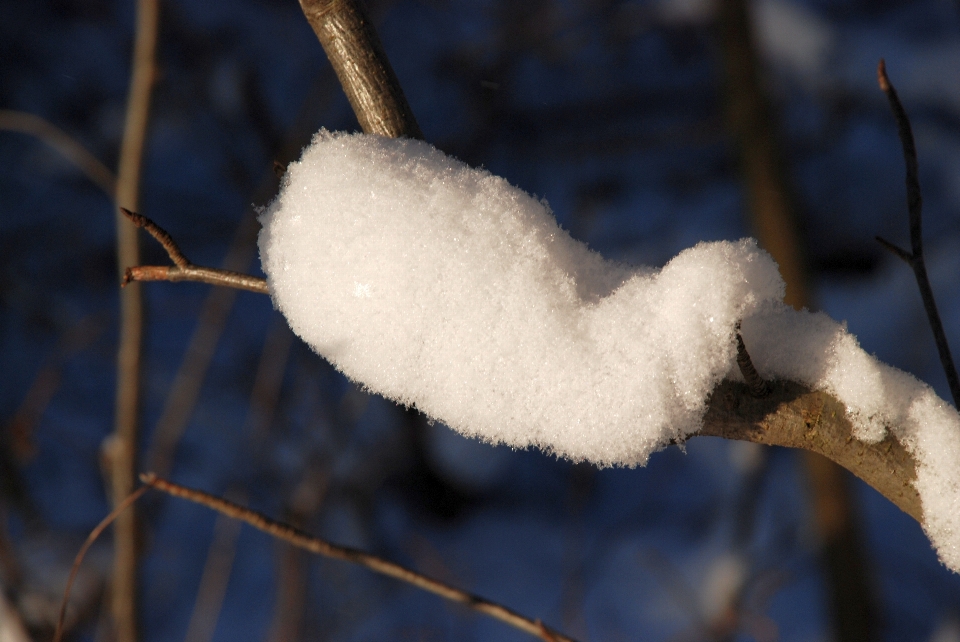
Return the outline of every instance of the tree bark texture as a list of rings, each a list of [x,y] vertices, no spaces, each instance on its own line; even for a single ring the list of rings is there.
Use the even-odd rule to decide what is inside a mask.
[[[366,9],[360,0],[300,0],[300,4],[306,18],[316,34],[331,63],[364,132],[389,137],[404,137],[422,139],[423,135],[392,68]]]

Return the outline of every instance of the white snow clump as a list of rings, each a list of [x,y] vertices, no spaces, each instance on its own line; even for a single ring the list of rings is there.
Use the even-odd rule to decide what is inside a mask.
[[[612,263],[569,236],[557,224],[548,205],[486,171],[472,168],[419,141],[320,131],[298,162],[290,164],[281,192],[261,216],[260,253],[273,301],[298,335],[345,374],[369,390],[419,410],[465,435],[517,447],[535,446],[564,457],[607,465],[643,465],[652,452],[699,430],[711,391],[723,378],[737,378],[735,333],[737,322],[761,376],[793,380],[833,394],[845,404],[857,438],[875,443],[890,429],[918,461],[918,481],[927,531],[945,565],[960,571],[960,416],[924,383],[867,355],[844,327],[822,314],[795,311],[782,304],[783,284],[774,261],[752,241],[702,243],[679,254],[660,270]]]

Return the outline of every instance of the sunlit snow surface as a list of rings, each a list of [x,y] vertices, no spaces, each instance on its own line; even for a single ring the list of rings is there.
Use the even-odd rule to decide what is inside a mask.
[[[536,446],[562,456],[609,466],[643,464],[652,452],[699,429],[710,391],[725,377],[737,378],[735,328],[742,319],[742,333],[761,375],[798,381],[836,395],[845,404],[859,439],[882,440],[888,425],[919,461],[917,485],[923,502],[926,530],[944,562],[960,571],[960,417],[925,384],[867,355],[844,327],[824,315],[793,311],[781,303],[783,284],[773,260],[752,241],[702,243],[679,254],[660,270],[610,263],[559,228],[549,207],[501,178],[463,164],[422,142],[320,131],[299,162],[290,165],[280,194],[261,216],[260,252],[273,300],[298,335],[345,374],[372,391],[416,408],[466,435],[517,447]]]

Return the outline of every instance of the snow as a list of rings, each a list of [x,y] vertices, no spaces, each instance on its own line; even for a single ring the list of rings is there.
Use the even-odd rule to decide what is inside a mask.
[[[783,284],[774,261],[752,241],[702,243],[679,254],[659,270],[609,262],[559,228],[548,205],[488,172],[471,168],[422,142],[320,131],[297,163],[290,164],[280,194],[261,215],[260,253],[273,301],[297,334],[338,369],[370,391],[413,407],[467,436],[520,448],[535,446],[560,456],[606,465],[642,465],[654,451],[698,431],[711,391],[723,378],[737,378],[735,335],[738,322],[759,373],[768,378],[790,379],[833,394],[845,404],[857,438],[874,443],[891,431],[918,460],[917,486],[923,505],[926,531],[946,566],[960,571],[960,471],[954,464],[960,455],[960,415],[925,384],[867,355],[843,326],[823,314],[795,311],[782,304]]]

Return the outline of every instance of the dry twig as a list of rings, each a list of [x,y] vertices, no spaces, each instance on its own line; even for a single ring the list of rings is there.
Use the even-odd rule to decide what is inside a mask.
[[[187,259],[169,234],[150,219],[124,208],[119,209],[138,227],[142,227],[162,245],[175,265],[171,266],[136,266],[126,268],[121,286],[125,286],[133,282],[148,281],[192,281],[224,286],[265,294],[269,292],[264,279],[228,270],[196,266]]]
[[[61,642],[65,618],[72,586],[86,553],[104,530],[147,491],[150,486],[142,486],[133,492],[120,502],[116,506],[91,532],[88,536],[74,560],[63,595],[53,642]]]
[[[880,237],[875,238],[881,245],[907,263],[913,270],[937,347],[941,363],[947,379],[955,405],[960,408],[960,380],[937,307],[925,264],[922,235],[922,198],[918,175],[918,164],[916,148],[909,119],[895,89],[887,76],[885,62],[882,58],[878,64],[878,82],[882,91],[886,94],[896,120],[903,151],[911,245],[911,252],[907,251]]]
[[[107,167],[79,142],[68,134],[45,119],[30,113],[14,110],[0,110],[0,130],[17,132],[34,136],[53,148],[79,168],[83,174],[95,184],[112,200],[116,190],[116,179],[112,171]]]
[[[356,549],[340,546],[312,536],[296,528],[271,519],[257,512],[212,495],[161,479],[152,473],[145,473],[140,476],[142,482],[165,493],[200,504],[227,516],[240,520],[276,538],[318,555],[359,565],[377,573],[394,578],[499,620],[531,635],[556,642],[574,642],[573,640],[545,626],[538,620],[531,620],[501,605],[479,597],[420,574],[394,563]]]

